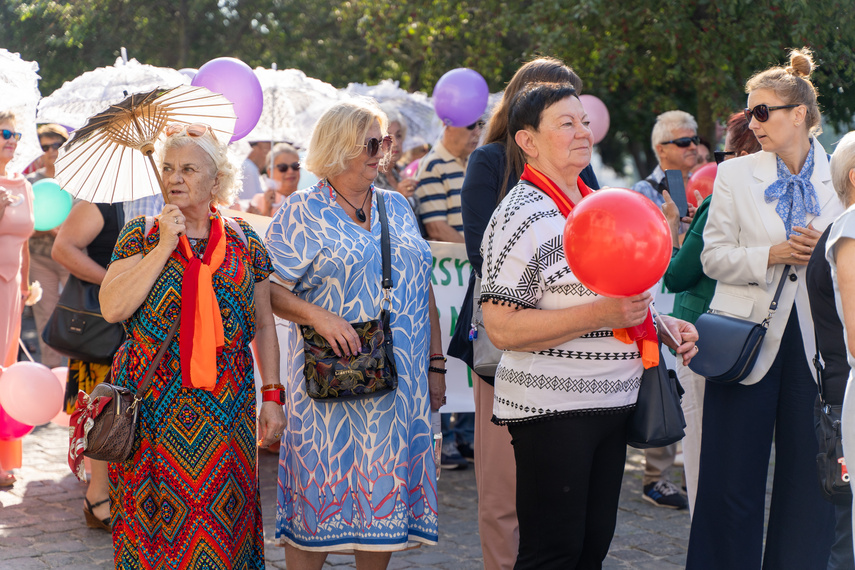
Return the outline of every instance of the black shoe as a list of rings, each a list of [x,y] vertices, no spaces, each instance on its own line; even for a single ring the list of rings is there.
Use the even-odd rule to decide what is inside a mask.
[[[468,462],[460,453],[456,444],[452,440],[452,442],[443,443],[441,455],[441,469],[454,470],[466,469],[468,466]]]
[[[666,480],[661,480],[644,486],[642,498],[647,501],[656,506],[681,510],[688,508],[688,503],[687,499],[674,484]]]
[[[470,462],[474,462],[474,450],[469,444],[464,442],[462,443],[457,443],[457,448],[461,456]]]

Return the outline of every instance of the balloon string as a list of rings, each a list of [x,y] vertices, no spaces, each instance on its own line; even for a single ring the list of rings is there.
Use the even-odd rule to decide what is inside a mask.
[[[654,318],[659,324],[660,328],[664,329],[670,338],[674,341],[675,345],[679,347],[682,343],[678,338],[677,340],[670,330],[665,324],[660,315],[655,308],[651,303],[650,308]]]
[[[20,346],[29,360],[31,362],[35,362],[29,351],[27,349],[24,343],[20,337],[19,337],[18,341]]]

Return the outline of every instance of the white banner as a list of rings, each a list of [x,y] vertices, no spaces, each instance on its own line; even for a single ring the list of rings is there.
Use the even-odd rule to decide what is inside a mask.
[[[461,306],[467,291],[471,269],[464,243],[430,242],[433,258],[433,269],[432,282],[438,310],[443,340],[443,351],[446,355],[448,346],[451,339]],[[456,358],[448,357],[446,380],[447,403],[442,409],[443,413],[474,411],[474,396],[472,388],[472,372],[464,362]]]

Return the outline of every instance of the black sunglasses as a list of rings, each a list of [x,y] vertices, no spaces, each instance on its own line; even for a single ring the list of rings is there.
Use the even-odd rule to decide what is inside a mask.
[[[281,173],[286,173],[289,169],[293,169],[295,172],[299,171],[301,166],[300,162],[293,162],[295,163],[288,164],[284,163],[273,166]]]
[[[387,135],[381,139],[371,138],[367,141],[365,145],[360,145],[367,149],[367,153],[369,157],[374,157],[382,149],[384,154],[390,150],[393,142],[392,137]]]
[[[717,165],[722,163],[726,157],[732,155],[736,155],[736,151],[713,151],[714,158]]]
[[[55,143],[45,144],[41,145],[43,152],[47,152],[52,149],[57,150],[62,146],[63,142],[53,142]]]
[[[467,126],[466,128],[471,131],[472,129],[473,131],[476,127],[479,128],[483,128],[485,124],[484,120],[479,120],[472,124]]]
[[[748,122],[751,122],[752,116],[759,122],[766,122],[769,118],[769,112],[774,110],[794,108],[800,106],[796,104],[777,106],[769,106],[765,104],[759,104],[752,108],[748,108],[744,109],[744,114]]]
[[[698,145],[700,142],[700,137],[696,135],[691,137],[683,137],[660,143],[661,144],[674,144],[681,148],[686,148],[693,144]]]
[[[2,129],[2,136],[5,141],[13,137],[14,137],[16,141],[20,141],[22,135],[20,132],[16,132],[6,129]]]

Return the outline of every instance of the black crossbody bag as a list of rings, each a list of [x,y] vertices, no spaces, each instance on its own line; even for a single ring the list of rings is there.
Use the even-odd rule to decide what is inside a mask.
[[[749,375],[756,361],[772,316],[776,312],[780,296],[791,266],[786,264],[767,316],[760,324],[751,321],[709,312],[702,314],[695,323],[699,338],[696,344],[698,351],[688,365],[692,371],[712,382],[727,384],[741,381]]]

